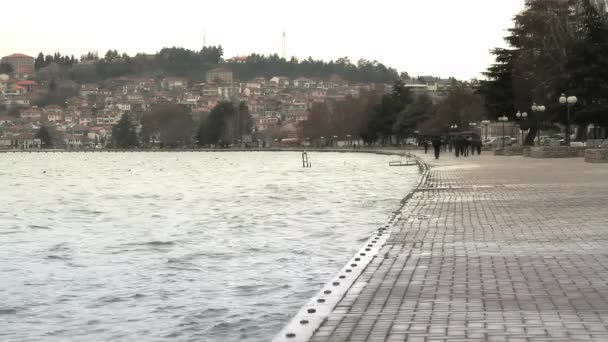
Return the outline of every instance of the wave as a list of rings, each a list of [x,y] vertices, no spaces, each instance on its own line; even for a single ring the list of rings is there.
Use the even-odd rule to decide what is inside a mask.
[[[56,260],[69,260],[70,258],[65,256],[53,255],[49,255],[45,258],[47,259]]]
[[[52,252],[59,251],[66,251],[71,249],[68,247],[68,243],[64,242],[63,242],[55,245],[50,248],[49,251],[54,251]]]
[[[17,310],[13,308],[0,308],[0,315],[12,315],[17,313]]]
[[[117,303],[127,301],[124,299],[119,297],[111,296],[106,296],[98,298],[98,301],[102,303]]]
[[[171,241],[153,241],[145,243],[142,245],[160,246],[171,246],[175,245],[175,242]]]
[[[32,225],[27,226],[31,229],[47,230],[51,230],[52,228],[46,226]]]

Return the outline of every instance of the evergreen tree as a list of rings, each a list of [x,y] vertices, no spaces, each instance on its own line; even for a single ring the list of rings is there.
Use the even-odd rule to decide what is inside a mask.
[[[40,52],[35,60],[35,69],[38,70],[46,66],[44,56],[42,52]]]
[[[569,93],[576,94],[579,99],[577,114],[575,119],[582,127],[590,123],[608,125],[608,119],[606,115],[608,111],[608,17],[603,9],[595,7],[591,0],[581,0],[577,15],[576,36],[576,41],[570,50],[567,68],[569,76]]]
[[[214,107],[209,115],[204,127],[205,129],[205,144],[218,144],[221,140],[221,144],[230,144],[234,139],[234,134],[233,134],[235,125],[232,124],[236,115],[237,111],[233,104],[230,102],[225,101],[219,103]]]
[[[49,130],[46,126],[41,126],[36,135],[36,138],[41,140],[42,147],[45,148],[53,148],[54,146],[53,139]]]
[[[488,79],[480,81],[480,85],[477,89],[477,93],[484,96],[486,108],[491,117],[496,118],[506,113],[514,113],[515,93],[513,87],[513,78],[516,50],[508,49],[496,48],[491,52],[495,57],[496,63],[489,67],[483,74]]]
[[[11,64],[5,63],[0,63],[0,74],[11,74],[14,70]]]
[[[112,137],[115,147],[120,148],[129,148],[138,146],[137,136],[134,125],[132,124],[130,114],[125,112],[122,116],[118,124],[113,127],[112,132]]]
[[[198,128],[196,137],[198,146],[202,147],[208,144],[210,140],[207,136],[208,132],[207,131],[207,120],[202,118]]]
[[[403,110],[398,113],[393,129],[393,132],[397,135],[399,140],[406,138],[412,135],[417,127],[424,121],[428,120],[433,110],[433,102],[428,94],[421,94],[420,96],[416,97],[412,103],[407,105]]]
[[[487,110],[492,118],[502,115],[513,115],[517,110],[528,111],[532,103],[549,104],[555,102],[566,86],[568,77],[566,70],[568,59],[568,50],[574,39],[573,28],[576,0],[555,1],[551,0],[526,1],[525,9],[514,18],[515,25],[505,39],[509,45],[509,49],[495,49],[496,63],[489,68],[485,74],[489,80],[481,82],[478,92],[485,97]],[[558,120],[563,120],[559,108],[547,106],[548,110],[542,118],[539,113],[530,113],[530,120],[522,124],[522,128],[530,128],[530,133],[525,140],[527,144],[532,143],[537,132],[539,123],[543,120],[552,117]]]

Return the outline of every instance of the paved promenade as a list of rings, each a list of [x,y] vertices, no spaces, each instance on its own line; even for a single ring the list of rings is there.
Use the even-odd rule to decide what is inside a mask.
[[[431,166],[424,181],[404,207],[390,235],[371,262],[360,274],[310,339],[315,342],[330,341],[451,341],[608,341],[608,165],[585,164],[582,159],[538,160],[520,157],[477,156],[457,159],[447,155],[437,162],[422,156]]]

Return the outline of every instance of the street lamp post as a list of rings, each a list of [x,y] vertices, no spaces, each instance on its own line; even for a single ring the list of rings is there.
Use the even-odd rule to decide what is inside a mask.
[[[539,146],[541,145],[540,137],[541,133],[540,126],[540,116],[546,109],[547,108],[543,105],[538,105],[535,103],[534,102],[531,108],[534,113],[535,113],[535,117],[537,118],[537,130]]]
[[[523,121],[527,120],[528,114],[529,113],[525,112],[521,113],[519,110],[516,114],[516,116],[517,118],[522,120]],[[524,143],[524,132],[520,123],[521,139],[521,144],[523,147]]]
[[[449,134],[450,147],[453,142],[454,144],[455,138],[450,135],[452,134]],[[454,131],[458,129],[458,125],[456,124],[454,124],[449,127]],[[458,152],[456,152],[457,154],[458,157]]]
[[[482,123],[484,125],[485,131],[485,136],[484,145],[488,144],[487,143],[488,137],[488,127],[490,123],[490,120],[483,120]]]
[[[562,93],[561,97],[559,99],[559,103],[567,107],[567,111],[566,130],[566,134],[565,141],[567,146],[570,146],[570,108],[574,106],[578,101],[577,97],[575,96],[566,96],[566,94]]]
[[[509,120],[507,116],[506,115],[502,115],[504,116],[498,118],[499,121],[502,122],[502,138],[501,136],[502,144],[502,148],[504,151],[505,147],[505,123]]]

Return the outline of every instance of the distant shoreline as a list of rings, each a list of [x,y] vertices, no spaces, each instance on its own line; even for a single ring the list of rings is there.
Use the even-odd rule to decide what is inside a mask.
[[[372,153],[384,155],[400,155],[412,151],[417,151],[423,149],[418,147],[398,148],[359,148],[355,149],[345,148],[247,148],[232,148],[198,149],[194,148],[190,149],[104,149],[93,150],[79,149],[74,150],[64,149],[42,149],[20,150],[0,150],[0,153],[118,153],[141,152],[160,152],[164,153],[173,152],[322,152],[345,153]]]

